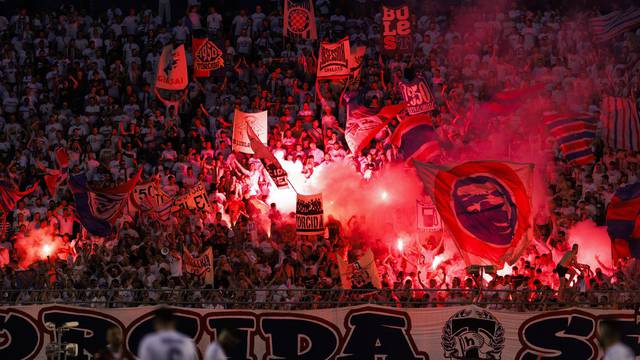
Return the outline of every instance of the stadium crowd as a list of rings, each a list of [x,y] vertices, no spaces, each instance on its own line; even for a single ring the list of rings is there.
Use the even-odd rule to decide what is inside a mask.
[[[534,211],[535,239],[508,274],[484,281],[465,272],[460,258],[453,256],[432,267],[447,240],[443,234],[423,235],[400,254],[391,239],[353,241],[354,224],[328,220],[325,236],[296,236],[294,218],[271,204],[269,237],[248,210],[248,198],[267,199],[270,181],[259,160],[230,150],[234,109],[250,112],[269,110],[269,147],[278,158],[290,161],[306,177],[329,162],[347,162],[366,178],[376,177],[389,164],[403,159],[388,140],[398,122],[394,119],[361,153],[351,154],[344,140],[345,109],[338,94],[329,87],[316,88],[315,74],[317,42],[282,38],[282,9],[257,7],[230,14],[221,9],[193,4],[180,17],[151,9],[111,9],[99,16],[89,16],[84,10],[64,7],[53,13],[22,9],[0,16],[0,173],[23,189],[37,181],[42,186],[21,200],[7,217],[1,246],[10,250],[10,258],[0,275],[2,304],[71,302],[92,307],[118,307],[163,303],[200,307],[310,308],[364,302],[417,306],[437,306],[474,302],[500,309],[536,309],[580,303],[596,307],[623,307],[640,302],[640,264],[634,259],[622,259],[613,266],[587,270],[561,286],[557,272],[575,265],[575,254],[567,240],[567,231],[577,222],[588,219],[603,226],[606,206],[619,186],[637,182],[640,154],[606,147],[601,138],[594,145],[598,162],[581,168],[567,164],[545,134],[543,121],[530,121],[551,110],[589,112],[598,117],[601,95],[609,93],[631,96],[637,95],[640,32],[628,32],[606,47],[592,43],[585,22],[592,13],[573,16],[559,10],[534,10],[509,5],[505,8],[464,7],[453,14],[419,9],[412,20],[415,51],[411,56],[381,57],[379,7],[355,6],[347,10],[328,0],[315,0],[319,38],[336,41],[344,36],[367,47],[360,83],[368,107],[402,102],[397,81],[421,72],[428,81],[440,107],[432,115],[443,153],[442,161],[473,159],[485,153],[501,154],[515,161],[539,153],[551,159],[540,171],[550,194],[547,204]],[[156,179],[168,196],[182,194],[199,182],[205,183],[213,212],[177,212],[166,224],[137,213],[125,214],[116,225],[118,230],[112,238],[96,238],[83,229],[75,215],[73,196],[64,183],[51,195],[41,179],[56,166],[54,149],[60,146],[68,149],[70,173],[85,171],[91,184],[110,185],[125,182],[141,166],[143,181]],[[156,67],[163,46],[172,42],[189,44],[194,32],[224,39],[224,71],[207,79],[191,79],[186,93],[160,101],[153,89]],[[353,260],[370,247],[375,255],[383,289],[343,290],[335,256],[342,254]],[[506,116],[476,118],[473,109],[498,91],[520,88],[538,83],[547,85],[533,100],[537,113],[527,107]],[[49,258],[20,268],[14,242],[39,229],[63,240],[65,247]],[[210,245],[214,249],[214,286],[182,270],[182,263],[172,255],[186,246],[195,257]]]

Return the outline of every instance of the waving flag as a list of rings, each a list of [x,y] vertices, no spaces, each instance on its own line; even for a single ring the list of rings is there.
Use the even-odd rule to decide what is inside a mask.
[[[213,252],[211,247],[208,247],[206,251],[198,257],[193,257],[185,246],[183,249],[183,258],[182,256],[184,272],[191,274],[201,279],[203,283],[213,285],[214,281],[214,273]]]
[[[158,181],[148,181],[148,182],[137,184],[132,192],[131,191],[129,202],[129,212],[134,213],[139,209],[141,212],[162,223],[167,223],[169,220],[173,203],[173,199],[160,188]]]
[[[405,5],[394,7],[383,6],[382,7],[382,23],[383,27],[382,38],[382,51],[387,54],[404,53],[411,53],[413,50],[413,45],[411,25],[411,16],[409,6]]]
[[[570,163],[576,165],[585,165],[595,162],[595,156],[592,149],[593,141],[596,135],[597,121],[592,115],[579,113],[570,113],[566,114],[554,114],[545,116],[544,121],[549,130],[550,134],[554,137],[559,146],[564,158]]]
[[[134,176],[125,183],[109,188],[93,188],[88,185],[85,173],[77,175],[71,176],[69,180],[69,185],[74,195],[77,215],[81,223],[91,234],[105,237],[111,235],[112,231],[112,225],[120,218],[128,203],[130,194],[134,189],[140,178],[142,168],[140,168]]]
[[[279,162],[266,145],[264,145],[251,126],[247,126],[246,129],[252,151],[253,151],[254,155],[262,160],[267,172],[278,188],[283,189],[288,188],[288,175]]]
[[[612,252],[614,259],[632,257],[640,259],[640,182],[638,182],[618,189],[607,208],[606,219],[606,223],[609,235],[612,241]]]
[[[492,264],[501,266],[506,262],[512,263],[528,245],[528,238],[526,234],[530,226],[532,178],[533,165],[491,161],[480,161],[468,162],[453,166],[436,166],[415,161],[417,173],[435,202],[437,210],[447,228],[455,240],[462,255],[468,265]]]
[[[406,161],[413,159],[426,162],[432,160],[441,154],[440,146],[437,140],[437,136],[432,126],[430,117],[426,115],[417,115],[409,117],[400,123],[392,135],[391,139],[391,143],[397,147],[403,155]]]
[[[350,49],[350,54],[348,60],[350,71],[350,75],[348,83],[356,88],[359,84],[360,80],[360,76],[364,61],[364,58],[366,50],[366,46],[358,46]]]
[[[289,0],[284,0],[284,24],[283,31],[285,37],[308,39],[318,40],[313,2],[310,0],[295,1]]]
[[[621,34],[640,26],[640,8],[633,7],[624,11],[615,11],[603,16],[595,17],[590,19],[590,26],[597,42],[605,42],[614,38]]]
[[[389,121],[405,108],[404,104],[391,105],[386,106],[379,110],[366,107],[358,103],[357,96],[349,96],[347,103],[347,119],[345,133],[345,139],[349,148],[353,154],[357,153],[370,143],[374,136],[387,125]]]
[[[20,191],[17,186],[13,183],[6,180],[0,180],[0,210],[3,214],[7,214],[12,211],[15,207],[17,203],[21,198],[30,194],[37,189],[37,184],[32,185],[24,191]]]
[[[158,63],[156,78],[155,87],[160,89],[169,90],[182,90],[186,88],[188,84],[188,78],[186,56],[184,46],[183,44],[174,49],[172,45],[169,45],[164,47]]]
[[[67,150],[63,147],[60,146],[55,149],[55,153],[56,161],[58,165],[58,169],[48,169],[41,167],[41,169],[45,172],[44,179],[46,185],[49,192],[54,197],[57,189],[62,182],[66,179],[69,160],[69,156]]]
[[[601,107],[601,121],[604,129],[604,138],[607,145],[615,149],[624,149],[636,151],[640,150],[640,122],[637,107],[635,101],[631,98],[625,98],[609,96],[605,96],[602,100]]]

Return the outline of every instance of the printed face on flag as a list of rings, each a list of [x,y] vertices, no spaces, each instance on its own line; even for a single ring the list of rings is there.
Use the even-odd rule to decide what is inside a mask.
[[[502,264],[509,260],[526,246],[526,232],[529,227],[531,214],[530,205],[530,196],[532,165],[501,162],[482,161],[466,162],[452,167],[442,167],[416,162],[416,169],[426,188],[433,192],[433,197],[438,212],[466,259],[470,259],[467,254],[482,258],[486,263]]]

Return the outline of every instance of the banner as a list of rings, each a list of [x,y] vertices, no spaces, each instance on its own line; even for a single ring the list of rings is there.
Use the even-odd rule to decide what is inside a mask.
[[[382,20],[383,30],[382,34],[383,46],[382,51],[386,54],[394,54],[398,53],[409,54],[413,52],[412,36],[409,7],[406,5],[398,7],[389,7],[382,5]]]
[[[173,212],[180,211],[183,209],[196,210],[208,212],[211,212],[211,207],[210,207],[204,183],[200,182],[194,186],[185,194],[177,196],[174,201],[172,209]]]
[[[288,0],[284,0],[284,23],[283,30],[285,38],[286,37],[317,40],[318,37],[317,32],[313,1],[311,0],[294,1]]]
[[[516,312],[489,310],[474,306],[458,306],[431,308],[403,308],[362,305],[363,306],[310,310],[275,311],[271,310],[174,308],[177,330],[192,338],[202,354],[223,328],[228,327],[235,329],[238,335],[238,343],[228,355],[230,359],[292,359],[313,360],[338,359],[437,360],[472,359],[501,360],[601,359],[604,353],[597,343],[596,338],[599,326],[604,321],[616,321],[623,335],[621,340],[640,355],[638,340],[640,328],[633,310],[604,310],[584,308],[569,308],[545,312],[530,311]],[[3,335],[3,345],[0,349],[0,359],[45,359],[45,347],[52,342],[52,333],[46,330],[44,323],[51,322],[58,326],[70,322],[78,322],[79,326],[63,333],[61,342],[78,343],[80,357],[67,359],[88,359],[107,345],[107,330],[113,326],[122,331],[125,356],[136,356],[142,338],[153,331],[153,311],[158,307],[106,308],[86,308],[55,304],[4,307],[0,313],[0,329]]]
[[[431,232],[435,232],[442,231],[442,224],[440,216],[435,206],[432,201],[426,201],[416,200],[417,216],[417,229],[422,231]]]
[[[297,194],[296,209],[296,215],[297,233],[301,235],[315,235],[324,233],[323,210],[323,205],[322,194],[308,195]]]
[[[246,128],[252,151],[254,152],[255,156],[261,159],[267,172],[276,186],[280,189],[284,189],[289,187],[288,182],[288,175],[277,159],[265,144],[262,143],[256,133],[250,126]]]
[[[184,272],[192,274],[202,279],[204,284],[214,285],[214,274],[213,251],[210,246],[203,254],[196,258],[192,256],[185,246],[183,253],[183,257],[182,257]]]
[[[345,37],[336,43],[332,43],[322,42],[320,45],[317,74],[317,79],[327,79],[334,78],[349,77],[350,71],[349,61],[350,51],[349,38]]]
[[[208,77],[211,72],[224,67],[224,61],[222,52],[218,46],[212,41],[207,38],[192,38],[193,63],[194,77]]]
[[[431,90],[426,80],[422,77],[416,77],[416,80],[410,82],[401,80],[399,84],[400,92],[401,92],[407,108],[407,112],[411,115],[423,113],[436,109],[435,99]]]
[[[186,88],[188,84],[188,77],[186,57],[184,46],[183,44],[173,50],[173,45],[168,45],[163,48],[163,50],[159,60],[157,71],[155,87],[159,89],[170,90],[182,90]]]
[[[353,85],[357,87],[359,84],[361,71],[363,66],[366,47],[364,46],[358,46],[354,48],[351,48],[348,60],[349,67],[350,71],[349,84]]]
[[[512,263],[528,245],[527,233],[531,222],[531,200],[533,180],[533,164],[526,164],[492,161],[473,161],[456,165],[438,166],[414,161],[418,174],[425,186],[425,190],[430,192],[444,223],[456,242],[467,265],[481,265],[490,264],[502,266],[505,262]]]
[[[264,111],[256,113],[246,113],[239,110],[235,110],[233,122],[232,150],[248,154],[253,154],[253,152],[247,131],[247,124],[251,127],[262,143],[267,143],[268,129],[267,119],[268,115],[267,111]]]
[[[142,184],[137,184],[131,194],[129,204],[129,209],[130,213],[135,213],[138,209],[151,217],[153,219],[165,223],[169,220],[170,215],[173,204],[173,199],[160,188],[158,181],[150,181]]]
[[[337,259],[340,275],[342,287],[346,289],[381,289],[382,287],[375,260],[372,250],[368,249],[356,262],[349,264],[339,256],[336,257]]]

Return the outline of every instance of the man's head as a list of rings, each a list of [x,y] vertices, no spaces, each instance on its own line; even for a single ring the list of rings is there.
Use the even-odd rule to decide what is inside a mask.
[[[154,327],[156,331],[163,330],[170,330],[175,329],[175,320],[173,312],[170,308],[162,307],[154,312]]]
[[[118,347],[122,345],[122,332],[120,328],[114,326],[114,327],[109,328],[107,331],[107,336],[106,334],[108,344],[113,347]]]
[[[620,324],[614,321],[610,320],[606,320],[601,322],[598,328],[598,340],[602,346],[605,349],[619,342],[622,336],[620,329]]]

